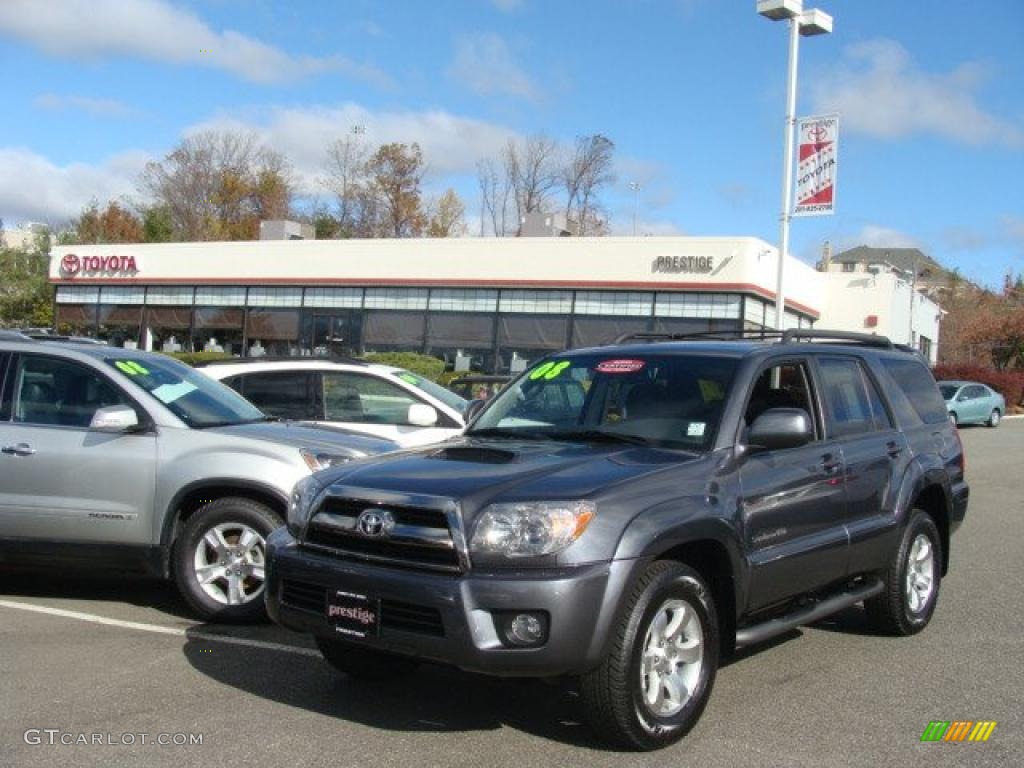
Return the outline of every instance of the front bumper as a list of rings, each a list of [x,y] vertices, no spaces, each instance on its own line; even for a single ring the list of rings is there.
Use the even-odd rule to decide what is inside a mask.
[[[333,557],[300,547],[283,527],[268,537],[266,602],[269,615],[277,623],[297,631],[451,665],[471,671],[503,676],[548,676],[578,674],[596,666],[602,658],[619,603],[638,561],[626,560],[557,569],[508,571],[452,575],[400,569]],[[382,599],[380,638],[357,640],[338,634],[326,618],[321,596],[333,588],[378,597]],[[547,641],[535,648],[511,648],[501,643],[493,613],[509,611],[540,611],[549,614]],[[390,621],[389,606],[396,606]]]

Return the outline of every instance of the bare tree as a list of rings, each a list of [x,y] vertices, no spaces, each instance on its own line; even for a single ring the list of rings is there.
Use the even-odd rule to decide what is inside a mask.
[[[337,197],[337,228],[340,236],[344,237],[353,235],[364,229],[361,214],[364,207],[367,186],[366,165],[371,153],[364,141],[362,127],[356,126],[345,138],[337,140],[328,147],[327,177],[323,182]]]
[[[256,239],[259,221],[264,218],[286,216],[290,209],[294,183],[289,164],[283,155],[259,144],[252,133],[231,131],[208,131],[188,137],[161,161],[148,163],[140,178],[140,189],[168,213],[175,238],[188,241],[223,239]]]
[[[517,227],[525,214],[543,210],[553,190],[557,188],[560,174],[557,167],[558,155],[558,145],[551,139],[542,135],[535,135],[527,138],[520,145],[510,139],[503,152],[503,162],[506,176],[512,188],[517,214]]]
[[[577,137],[573,151],[562,171],[562,181],[566,194],[566,218],[576,223],[579,235],[604,234],[607,230],[607,218],[596,197],[600,189],[614,182],[615,178],[612,168],[614,143],[600,134]]]
[[[509,207],[512,189],[508,175],[500,171],[492,159],[484,159],[477,162],[477,176],[484,210],[483,214],[490,219],[492,231],[495,236],[505,236],[509,234],[508,221],[510,214]]]

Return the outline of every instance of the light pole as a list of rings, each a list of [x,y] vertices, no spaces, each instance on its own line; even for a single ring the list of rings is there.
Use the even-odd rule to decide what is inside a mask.
[[[803,11],[802,0],[757,0],[757,13],[774,21],[788,20],[790,25],[789,44],[782,194],[782,205],[780,219],[780,244],[778,258],[776,292],[776,329],[785,330],[784,264],[789,247],[789,228],[791,215],[793,172],[793,155],[798,59],[799,37],[826,34],[832,32],[832,17],[817,9]]]
[[[638,182],[629,182],[629,187],[634,193],[633,231],[633,237],[637,236],[639,200],[639,193],[643,186]]]

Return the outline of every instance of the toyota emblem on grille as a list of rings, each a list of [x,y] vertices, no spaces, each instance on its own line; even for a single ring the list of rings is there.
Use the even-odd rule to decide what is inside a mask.
[[[362,511],[356,521],[356,529],[363,535],[369,537],[388,537],[395,524],[395,519],[390,510],[369,508]]]

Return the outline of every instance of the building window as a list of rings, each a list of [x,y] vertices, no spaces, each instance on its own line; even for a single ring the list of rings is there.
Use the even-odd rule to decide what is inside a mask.
[[[733,294],[694,293],[659,293],[656,298],[655,315],[661,317],[738,319],[740,315],[741,296]]]
[[[238,307],[245,306],[246,288],[240,287],[198,286],[195,291],[195,305],[202,305]]]
[[[254,307],[302,307],[302,289],[287,287],[283,288],[273,287],[251,287],[248,291],[248,305]]]
[[[931,360],[932,340],[929,338],[922,335],[919,338],[919,349],[926,359]]]
[[[367,352],[390,350],[421,351],[425,336],[426,314],[421,312],[376,311],[368,311],[364,314],[363,325],[363,346]]]
[[[143,309],[141,305],[131,306],[100,305],[98,309],[98,318],[97,337],[106,341],[112,346],[135,349],[139,347],[141,325]]]
[[[220,352],[237,355],[242,354],[243,326],[244,309],[229,307],[199,307],[195,309],[193,331],[191,337],[191,350],[197,351]]]
[[[305,289],[304,306],[322,308],[351,308],[358,309],[363,307],[363,288],[313,288]]]
[[[56,293],[56,302],[59,304],[96,304],[99,300],[99,288],[94,286],[58,286]]]
[[[429,316],[427,326],[426,353],[445,360],[446,364],[456,370],[491,370],[493,363],[494,329],[495,318],[493,314],[440,313]]]
[[[169,306],[171,307],[147,307],[144,316],[144,336],[143,347],[147,350],[154,350],[169,353],[183,351],[187,348],[189,341],[189,334],[191,326],[192,314],[190,308]]]
[[[599,346],[613,343],[617,338],[626,334],[645,332],[649,330],[647,319],[578,317],[573,319],[572,346],[577,347]]]
[[[97,304],[59,304],[56,308],[56,327],[59,333],[75,335],[93,335],[95,331]]]
[[[252,357],[269,356],[287,356],[300,354],[299,339],[300,312],[296,310],[264,309],[249,309],[246,320],[247,354]]]
[[[104,286],[101,290],[101,294],[100,303],[108,305],[141,305],[145,303],[145,298],[146,292],[144,287],[126,286]]]
[[[852,273],[856,271],[856,262],[841,262],[842,272],[847,273]]]
[[[572,312],[572,301],[573,297],[571,291],[514,290],[502,290],[499,305],[501,313],[568,314]]]
[[[498,291],[494,290],[438,289],[430,290],[429,309],[433,311],[492,312],[496,311]]]
[[[650,316],[653,308],[653,294],[644,292],[579,291],[576,294],[575,311],[576,315]]]
[[[164,286],[151,286],[147,289],[146,298],[147,305],[192,305],[194,296],[194,289],[190,287]]]
[[[429,291],[425,289],[381,288],[371,288],[366,290],[365,301],[365,308],[370,309],[422,310],[427,308]]]

